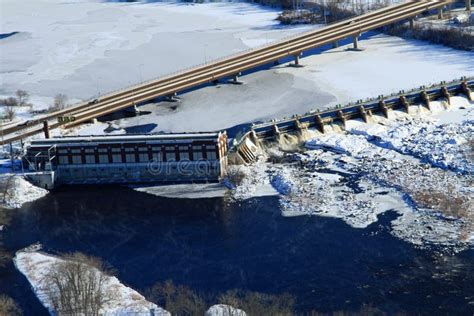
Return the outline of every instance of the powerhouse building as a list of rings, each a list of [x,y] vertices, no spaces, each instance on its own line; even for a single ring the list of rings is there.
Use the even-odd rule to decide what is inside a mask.
[[[63,184],[100,184],[123,183],[167,183],[214,182],[224,175],[227,165],[227,136],[225,132],[166,134],[144,135],[116,135],[65,137],[37,140],[33,140],[27,149],[23,161],[24,167],[28,170],[27,175],[35,184],[48,188]]]

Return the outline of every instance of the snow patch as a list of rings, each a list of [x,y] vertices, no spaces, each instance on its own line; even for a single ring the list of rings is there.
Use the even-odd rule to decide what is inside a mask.
[[[53,314],[52,305],[44,291],[44,279],[48,272],[55,264],[64,262],[64,259],[38,251],[42,248],[38,245],[34,245],[17,252],[14,259],[15,266],[28,280],[41,303]],[[109,315],[124,316],[132,314],[149,313],[151,309],[155,309],[155,315],[171,315],[170,313],[153,303],[146,301],[143,295],[124,285],[115,277],[111,276],[106,276],[105,287],[108,292],[112,294],[112,299],[105,303],[101,313]],[[100,273],[97,269],[97,273]]]
[[[1,185],[4,189],[0,195],[2,198],[0,205],[1,207],[10,208],[8,209],[20,208],[23,204],[34,201],[43,197],[49,192],[42,188],[32,185],[29,181],[25,180],[22,176],[16,175],[6,174],[0,175],[0,181]]]

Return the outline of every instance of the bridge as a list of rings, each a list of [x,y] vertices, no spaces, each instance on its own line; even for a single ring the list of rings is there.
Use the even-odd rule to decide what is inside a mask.
[[[412,20],[418,15],[426,11],[434,9],[442,10],[444,6],[455,1],[409,1],[401,4],[388,7],[332,24],[325,27],[310,31],[276,42],[217,60],[186,70],[102,96],[97,99],[75,105],[62,110],[56,111],[37,119],[3,129],[1,144],[8,144],[48,130],[61,127],[69,128],[77,125],[114,112],[135,106],[142,103],[162,97],[166,97],[170,100],[175,100],[176,94],[210,82],[222,79],[232,79],[232,82],[238,83],[238,78],[243,71],[254,69],[259,66],[277,62],[282,59],[290,57],[294,59],[294,64],[299,65],[299,60],[303,52],[348,38],[353,37],[354,48],[358,49],[358,39],[362,33],[401,21]]]

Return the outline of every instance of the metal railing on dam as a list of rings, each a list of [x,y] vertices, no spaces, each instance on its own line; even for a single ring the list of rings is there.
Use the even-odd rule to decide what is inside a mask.
[[[176,93],[185,91],[221,79],[238,76],[241,72],[249,70],[290,57],[294,58],[296,64],[301,54],[311,49],[335,42],[352,36],[355,43],[362,33],[404,20],[410,19],[426,11],[442,7],[452,2],[451,1],[409,1],[345,20],[267,45],[243,52],[151,81],[101,96],[97,99],[83,102],[63,110],[53,112],[43,117],[21,124],[2,129],[2,138],[1,143],[5,144],[20,140],[43,131],[41,124],[47,122],[48,128],[52,129],[60,127],[68,128],[87,121],[161,97],[173,97]]]
[[[325,133],[325,126],[332,124],[339,124],[344,127],[347,119],[363,119],[366,123],[373,114],[381,114],[388,118],[388,111],[393,110],[400,110],[408,112],[409,106],[421,104],[430,110],[432,101],[443,98],[449,103],[452,96],[465,95],[470,101],[474,101],[474,78],[463,78],[463,79],[451,82],[443,82],[439,84],[428,87],[422,87],[409,91],[400,91],[399,93],[388,96],[380,96],[376,99],[355,102],[344,107],[338,106],[332,109],[321,111],[315,111],[302,115],[296,115],[290,118],[281,119],[254,125],[240,137],[234,141],[234,145],[231,149],[230,152],[236,155],[238,159],[241,163],[252,163],[257,159],[258,151],[258,142],[265,140],[273,140],[278,139],[279,135],[291,133],[300,133],[306,129],[313,129],[317,130],[321,133]]]

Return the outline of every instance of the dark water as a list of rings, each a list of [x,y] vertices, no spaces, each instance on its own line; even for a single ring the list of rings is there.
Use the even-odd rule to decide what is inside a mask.
[[[4,234],[5,245],[12,252],[36,242],[41,242],[47,252],[55,253],[77,251],[101,257],[115,268],[119,279],[140,292],[158,281],[172,279],[177,284],[186,285],[204,294],[215,295],[234,288],[276,294],[288,292],[296,298],[298,312],[313,310],[327,312],[344,310],[358,312],[364,303],[389,314],[400,312],[412,314],[473,314],[474,307],[467,302],[474,302],[474,251],[470,250],[454,256],[441,256],[426,250],[420,250],[389,235],[389,222],[395,215],[390,213],[381,216],[379,222],[365,229],[354,229],[336,219],[304,216],[285,218],[280,215],[277,197],[257,198],[240,203],[230,203],[223,198],[193,200],[161,198],[123,188],[95,188],[63,189],[13,212],[10,227]],[[41,315],[46,313],[30,290],[28,282],[12,265],[0,271],[0,291],[14,297],[29,315]]]

